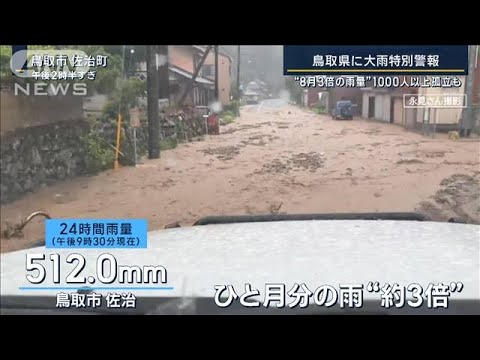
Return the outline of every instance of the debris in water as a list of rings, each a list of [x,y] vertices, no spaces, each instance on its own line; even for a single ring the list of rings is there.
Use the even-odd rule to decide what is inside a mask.
[[[270,205],[270,213],[273,214],[278,214],[279,211],[283,204],[283,202],[278,202]]]
[[[408,164],[423,163],[423,161],[416,159],[402,159],[398,161],[397,160],[396,164]]]

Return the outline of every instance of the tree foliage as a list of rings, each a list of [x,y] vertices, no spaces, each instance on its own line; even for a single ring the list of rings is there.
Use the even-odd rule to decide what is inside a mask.
[[[117,117],[119,110],[122,114],[124,119],[129,120],[129,109],[137,105],[137,98],[146,96],[146,84],[145,82],[135,78],[118,80],[117,84],[118,84],[111,96],[103,112],[102,117],[105,118],[115,119]]]
[[[289,76],[291,77],[286,77],[286,88],[290,95],[290,100],[294,101],[298,104],[302,104],[302,98],[303,90],[300,86],[297,81],[295,81],[293,77]]]
[[[87,80],[90,92],[95,92],[101,94],[108,94],[115,90],[117,84],[117,80],[122,76],[123,61],[121,55],[114,52],[112,53],[105,48],[109,46],[89,45],[72,45],[67,48],[80,50],[91,56],[103,55],[107,56],[107,67],[96,67],[96,76],[95,80]]]
[[[11,46],[4,45],[0,45],[0,82],[10,76],[11,72],[9,63],[12,55],[12,50]]]

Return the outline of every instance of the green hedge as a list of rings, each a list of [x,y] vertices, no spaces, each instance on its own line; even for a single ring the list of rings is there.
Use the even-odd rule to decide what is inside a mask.
[[[239,114],[239,112],[240,104],[238,100],[233,100],[228,104],[223,107],[223,112],[229,112],[233,113],[235,117]]]

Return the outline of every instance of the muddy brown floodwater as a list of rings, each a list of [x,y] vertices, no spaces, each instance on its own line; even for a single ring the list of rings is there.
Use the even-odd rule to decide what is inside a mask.
[[[479,194],[480,169],[479,165],[480,142],[476,138],[457,141],[448,140],[446,134],[438,134],[432,139],[391,124],[355,119],[351,121],[335,121],[328,117],[290,106],[275,108],[251,106],[242,109],[242,115],[232,124],[222,127],[220,135],[206,136],[203,141],[194,141],[163,152],[158,160],[145,159],[136,167],[124,167],[117,171],[108,171],[95,176],[77,178],[38,190],[12,203],[1,206],[2,229],[7,222],[16,223],[33,211],[44,210],[55,218],[147,218],[150,230],[159,229],[176,221],[186,227],[203,216],[272,213],[374,212],[379,211],[422,211],[436,220],[445,220],[453,216],[461,217],[472,223],[480,223]],[[22,238],[1,239],[2,253],[26,247],[44,236],[44,221],[39,219],[28,225]]]

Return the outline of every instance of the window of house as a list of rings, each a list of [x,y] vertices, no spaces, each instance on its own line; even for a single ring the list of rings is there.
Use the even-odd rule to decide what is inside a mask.
[[[170,93],[173,94],[177,94],[179,92],[180,88],[178,84],[170,84],[169,87]]]
[[[214,76],[215,74],[215,72],[214,65],[208,64],[204,65],[203,64],[202,71],[203,76]]]

